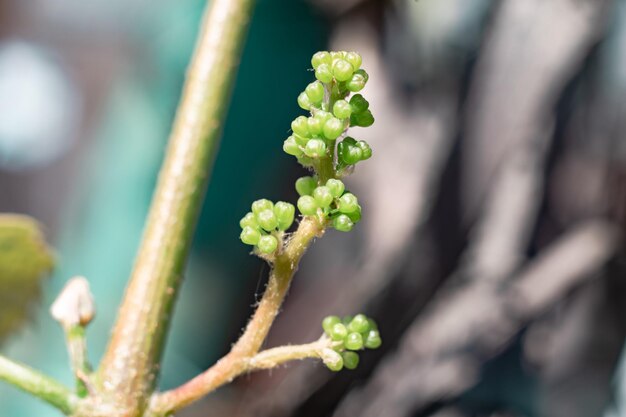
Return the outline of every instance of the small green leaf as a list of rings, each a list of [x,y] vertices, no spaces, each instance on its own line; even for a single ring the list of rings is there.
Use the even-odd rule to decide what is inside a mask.
[[[37,222],[26,216],[7,214],[0,214],[0,341],[4,340],[8,334],[16,330],[25,322],[28,317],[31,305],[40,298],[42,280],[51,272],[54,261],[52,253],[46,242]]]

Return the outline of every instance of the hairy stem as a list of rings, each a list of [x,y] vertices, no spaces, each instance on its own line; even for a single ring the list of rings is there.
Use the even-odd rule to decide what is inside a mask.
[[[229,382],[242,373],[247,371],[249,362],[259,351],[278,313],[300,260],[313,238],[323,235],[325,224],[312,217],[305,217],[289,241],[284,251],[276,258],[267,287],[256,311],[247,326],[243,334],[228,354],[221,359],[213,366],[203,373],[177,388],[154,396],[151,407],[154,416],[161,416],[173,412],[195,401],[224,384]]]
[[[73,412],[79,399],[67,388],[58,382],[24,365],[12,361],[0,355],[0,380],[4,380],[20,389],[37,397],[57,408],[64,413],[68,415]]]
[[[110,342],[98,373],[99,388],[107,402],[114,405],[122,416],[137,416],[141,414],[156,383],[163,346],[200,206],[216,151],[254,1],[250,0],[212,0],[205,15],[202,29],[189,70],[148,218],[141,246]]]

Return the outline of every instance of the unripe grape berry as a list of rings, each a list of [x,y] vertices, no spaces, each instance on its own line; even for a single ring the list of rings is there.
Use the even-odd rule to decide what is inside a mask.
[[[326,186],[330,191],[333,197],[337,198],[341,196],[343,193],[345,189],[345,187],[344,183],[340,180],[331,178],[327,181]]]
[[[308,137],[309,135],[307,119],[307,117],[303,116],[298,116],[297,118],[292,121],[291,126],[293,132],[300,136],[304,137]]]
[[[362,214],[360,205],[358,205],[356,210],[354,212],[346,214],[354,224],[358,223],[361,219]]]
[[[337,341],[341,341],[345,339],[348,335],[348,331],[346,327],[343,323],[337,323],[332,326],[329,336],[332,338],[330,339]]]
[[[246,226],[250,227],[254,229],[258,229],[259,226],[256,220],[256,219],[255,215],[251,212],[249,212],[240,220],[239,224],[242,229],[246,227]]]
[[[353,126],[368,127],[373,124],[375,120],[370,110],[367,110],[363,112],[356,114],[352,113],[350,120],[350,124]]]
[[[361,69],[356,71],[346,83],[346,87],[349,91],[353,92],[357,92],[362,90],[365,86],[367,82],[369,77],[364,70]]]
[[[309,98],[305,92],[301,92],[303,93],[300,93],[297,99],[298,104],[302,109],[306,110],[310,110],[311,106],[311,102]]]
[[[341,323],[341,319],[337,316],[327,316],[322,322],[322,326],[326,334],[330,336],[332,329],[335,324],[337,324]]]
[[[260,231],[249,226],[245,226],[240,235],[240,240],[244,243],[250,245],[254,245],[258,244],[261,237]]]
[[[324,83],[329,83],[331,82],[333,78],[333,74],[331,70],[330,64],[323,63],[318,66],[315,71],[315,75],[316,79]]]
[[[324,87],[322,83],[318,81],[315,81],[307,85],[305,92],[308,97],[313,104],[317,104],[321,103],[324,97]]]
[[[349,331],[354,332],[360,333],[364,333],[369,332],[370,328],[368,320],[366,316],[362,314],[357,314],[351,321],[348,326]]]
[[[333,62],[332,71],[333,75],[337,81],[342,82],[349,80],[354,72],[353,66],[347,61],[343,59],[338,59]]]
[[[344,342],[345,347],[350,350],[358,350],[362,349],[364,344],[362,335],[360,333],[354,332],[350,332],[352,333],[349,333]]]
[[[366,348],[371,349],[376,349],[381,346],[382,342],[382,340],[378,331],[379,330],[370,330],[366,336],[364,344]]]
[[[347,101],[343,100],[337,100],[333,106],[333,112],[334,116],[340,119],[345,119],[349,118],[352,112],[352,109],[350,105]]]
[[[323,131],[324,121],[321,117],[309,117],[308,120],[308,129],[311,135],[314,136],[319,136],[321,135]]]
[[[337,372],[342,369],[344,364],[342,356],[337,352],[330,348],[326,348],[322,350],[322,354],[321,356],[323,363],[327,366],[329,370]]]
[[[350,100],[350,104],[352,108],[353,113],[361,113],[366,111],[369,107],[369,102],[360,94],[356,94],[352,96]]]
[[[333,219],[333,227],[337,230],[343,232],[347,232],[351,231],[354,225],[353,221],[345,214],[342,214]]]
[[[308,195],[312,194],[317,185],[315,178],[308,176],[304,176],[306,177],[301,177],[296,180],[295,185],[296,190],[300,196]]]
[[[359,356],[357,353],[350,351],[345,351],[341,353],[341,354],[343,361],[343,363],[346,369],[353,370],[357,368],[359,363]]]
[[[284,152],[290,155],[296,156],[297,157],[303,154],[303,152],[293,136],[289,136],[284,142],[283,144],[283,148]]]
[[[299,211],[304,215],[316,215],[318,207],[313,197],[308,195],[303,195],[298,199],[297,204]]]
[[[364,141],[359,141],[358,140],[357,145],[362,151],[362,156],[361,160],[365,160],[369,159],[372,155],[372,150],[368,143]]]
[[[266,199],[261,199],[254,201],[251,206],[252,211],[257,217],[259,213],[260,213],[265,210],[273,210],[273,203],[270,201]]]
[[[326,152],[326,146],[325,142],[321,139],[314,138],[308,141],[305,147],[304,152],[307,156],[314,158],[318,158],[324,156]]]
[[[331,117],[324,125],[323,132],[325,137],[328,139],[333,140],[340,136],[344,129],[344,124],[339,118]]]
[[[331,62],[331,55],[326,51],[319,51],[312,56],[311,63],[314,69],[317,69],[320,64],[330,64]]]
[[[292,224],[294,220],[295,212],[295,207],[291,204],[286,202],[278,201],[274,206],[274,213],[276,216],[278,223],[278,229],[284,231],[288,229]]]
[[[263,253],[269,254],[274,252],[278,246],[278,241],[274,236],[270,235],[262,235],[257,245],[258,249]]]
[[[333,200],[333,196],[329,188],[325,186],[321,186],[316,188],[313,192],[313,196],[316,202],[320,207],[325,208],[329,207]]]
[[[362,63],[362,59],[361,55],[356,52],[347,52],[344,59],[350,63],[356,71],[357,70],[359,69]]]
[[[262,228],[267,231],[271,231],[275,229],[278,225],[278,220],[273,210],[272,209],[268,209],[260,212],[256,215],[257,221]]]
[[[345,214],[348,213],[352,213],[358,209],[358,202],[357,197],[350,193],[345,193],[339,198],[338,203],[338,208],[340,212]]]

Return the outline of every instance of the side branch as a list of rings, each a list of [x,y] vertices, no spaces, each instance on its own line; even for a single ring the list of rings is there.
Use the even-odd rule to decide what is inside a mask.
[[[256,311],[243,334],[228,354],[203,373],[177,388],[154,396],[151,407],[153,415],[157,416],[166,415],[186,406],[232,380],[239,375],[251,369],[263,368],[266,363],[263,358],[281,356],[285,351],[270,350],[257,355],[281,306],[294,274],[297,270],[300,259],[314,238],[322,235],[326,225],[311,217],[307,217],[302,220],[297,230],[292,236],[283,252],[278,255],[271,273],[267,287]],[[256,359],[258,366],[251,365],[255,360]],[[307,354],[313,354],[310,349]],[[289,361],[289,355],[284,356]]]
[[[58,382],[26,366],[10,360],[0,355],[0,380],[4,380],[18,388],[39,398],[57,408],[64,413],[68,415],[73,412],[79,399],[67,388]]]

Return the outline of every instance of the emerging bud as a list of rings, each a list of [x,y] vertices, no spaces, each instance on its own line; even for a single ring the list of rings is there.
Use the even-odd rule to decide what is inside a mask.
[[[53,318],[61,324],[65,328],[69,328],[78,325],[85,326],[92,320],[95,314],[95,308],[93,299],[88,282],[83,276],[78,276],[69,280],[51,307],[50,312]]]

